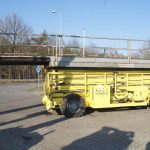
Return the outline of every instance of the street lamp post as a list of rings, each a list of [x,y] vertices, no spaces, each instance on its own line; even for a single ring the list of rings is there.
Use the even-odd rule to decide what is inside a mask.
[[[59,29],[58,38],[59,44],[58,42],[59,48],[59,56],[61,56],[61,40],[62,34],[61,36],[62,32],[62,15],[61,11],[59,11],[53,10],[52,13],[59,13]],[[56,39],[57,41],[57,38]]]
[[[59,11],[53,10],[52,13],[59,13],[59,34],[63,33],[62,32],[62,15],[61,11]]]

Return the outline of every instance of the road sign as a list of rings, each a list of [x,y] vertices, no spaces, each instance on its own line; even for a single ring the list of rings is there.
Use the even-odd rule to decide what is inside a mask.
[[[36,71],[38,74],[38,87],[39,89],[39,85],[40,79],[39,74],[42,69],[43,68],[39,65],[36,66]]]
[[[36,72],[39,73],[40,73],[40,72],[42,69],[43,68],[39,65],[37,66],[36,67]]]

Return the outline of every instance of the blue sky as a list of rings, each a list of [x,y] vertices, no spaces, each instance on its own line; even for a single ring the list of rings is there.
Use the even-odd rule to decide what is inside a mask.
[[[78,35],[82,35],[82,29],[86,27],[86,35],[94,36],[107,37],[120,37],[131,38],[146,39],[150,39],[150,0],[1,0],[0,7],[0,18],[13,14],[17,14],[19,16],[23,19],[25,23],[29,24],[33,29],[34,33],[41,33],[44,29],[51,34],[55,34],[59,32],[59,13],[52,14],[51,11],[53,10],[57,10],[61,11],[62,15],[62,33],[65,34]]]

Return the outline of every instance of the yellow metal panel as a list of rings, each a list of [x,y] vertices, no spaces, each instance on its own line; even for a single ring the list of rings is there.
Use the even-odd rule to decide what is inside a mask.
[[[150,91],[150,71],[142,71],[144,70],[135,71],[129,70],[131,71],[123,71],[101,70],[73,70],[70,68],[67,70],[61,70],[57,69],[57,70],[53,69],[48,72],[46,76],[44,87],[45,87],[45,94],[50,95],[52,95],[53,99],[53,105],[60,105],[61,103],[61,99],[66,95],[73,92],[78,94],[82,96],[84,98],[86,105],[95,108],[102,108],[132,106],[147,105],[149,99]],[[104,87],[105,91],[103,94],[97,94],[95,90],[97,89],[95,88],[100,87]],[[109,88],[109,93],[106,92],[108,88]],[[140,100],[144,100],[141,103]],[[66,93],[64,94],[59,94],[61,93]]]
[[[105,86],[100,85],[96,86],[91,86],[90,90],[91,96],[90,94],[92,103],[91,107],[95,108],[93,107],[101,108],[101,106],[105,105],[109,105],[110,103],[110,88],[109,86]]]

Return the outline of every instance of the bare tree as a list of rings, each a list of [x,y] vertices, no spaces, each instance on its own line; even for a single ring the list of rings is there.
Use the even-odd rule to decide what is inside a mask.
[[[65,47],[63,50],[63,54],[76,55],[80,55],[80,44],[78,40],[74,38],[70,40],[69,40],[67,44],[65,44],[64,43]]]
[[[38,36],[34,37],[31,38],[32,41],[31,41],[33,45],[37,45],[41,47],[35,47],[32,49],[38,53],[36,54],[43,55],[50,55],[48,54],[52,55],[54,50],[53,49],[54,46],[56,46],[56,37],[54,36],[49,36],[47,32],[44,30],[43,33],[39,34]]]
[[[48,37],[48,33],[44,30],[42,34],[38,37],[36,37],[34,38],[33,36],[32,41],[36,44],[41,45],[45,45],[43,44],[47,45],[48,43],[48,39],[49,41]]]
[[[98,49],[96,48],[96,44],[91,42],[92,43],[90,43],[87,45],[85,51],[86,49],[85,54],[86,56],[93,57],[97,57],[98,55]]]
[[[32,31],[31,27],[30,27],[26,24],[25,24],[21,18],[14,14],[15,15],[8,16],[3,19],[0,19],[0,42],[3,44],[12,44],[12,46],[10,50],[10,52],[14,52],[15,51],[15,47],[14,46],[18,44],[24,44],[28,42],[29,41],[29,37],[28,35],[32,33]],[[7,49],[8,51],[8,48]]]
[[[21,51],[21,52],[28,53],[30,52],[29,48],[19,47],[17,47],[17,45],[26,44],[28,44],[30,40],[28,36],[32,33],[32,29],[26,24],[25,24],[21,18],[14,14],[15,15],[8,16],[2,19],[0,19],[0,53],[17,53]],[[28,66],[24,66],[24,69],[23,71],[22,66],[1,66],[1,77],[4,78],[23,78],[22,72],[26,69],[28,73],[32,68],[34,66],[31,66],[28,70]]]
[[[146,42],[143,46],[143,47],[139,52],[139,58],[142,59],[150,59],[150,42]]]

